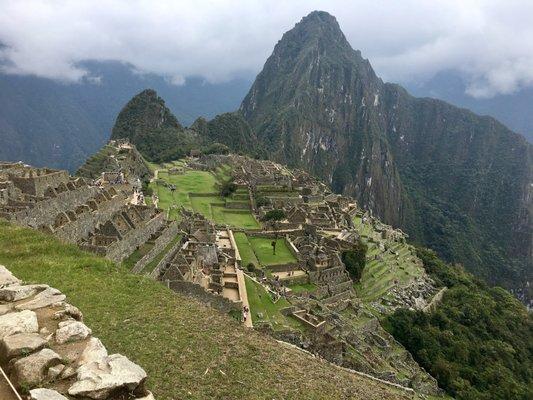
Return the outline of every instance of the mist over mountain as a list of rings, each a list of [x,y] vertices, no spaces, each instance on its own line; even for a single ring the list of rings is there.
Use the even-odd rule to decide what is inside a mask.
[[[218,84],[211,84],[199,78],[188,78],[183,85],[174,85],[158,75],[136,73],[127,65],[114,62],[87,62],[84,67],[90,69],[92,78],[78,83],[62,83],[32,76],[0,75],[0,159],[25,162],[35,165],[62,168],[75,171],[88,156],[94,153],[109,139],[117,114],[132,96],[147,88],[154,88],[165,98],[167,105],[184,125],[189,125],[200,116],[211,118],[218,114],[236,109],[250,85],[250,79],[245,77]]]
[[[481,115],[489,115],[497,119],[511,129],[523,135],[531,142],[533,142],[533,114],[530,107],[533,103],[533,88],[523,88],[514,93],[505,95],[499,94],[489,98],[476,98],[467,94],[467,86],[464,79],[461,74],[456,71],[444,71],[437,74],[430,80],[423,82],[410,82],[405,84],[411,94],[421,97],[429,97],[441,99],[458,106],[469,109]]]

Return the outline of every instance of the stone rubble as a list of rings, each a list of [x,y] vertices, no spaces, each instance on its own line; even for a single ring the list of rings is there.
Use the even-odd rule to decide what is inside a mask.
[[[146,372],[139,366],[120,354],[109,355],[101,341],[92,335],[92,330],[83,323],[83,316],[79,309],[65,302],[66,296],[58,290],[45,285],[25,285],[0,264],[0,365],[5,366],[5,371],[17,390],[29,390],[28,400],[67,400],[71,399],[116,400],[127,398],[133,400],[155,400],[152,394],[145,388]]]

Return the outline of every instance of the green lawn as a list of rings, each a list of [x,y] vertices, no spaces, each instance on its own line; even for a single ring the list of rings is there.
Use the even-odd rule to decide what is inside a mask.
[[[231,317],[222,314],[186,296],[174,293],[161,284],[143,276],[131,274],[122,266],[80,250],[75,245],[65,245],[52,237],[33,230],[15,227],[0,220],[0,264],[6,265],[16,276],[30,283],[46,283],[66,293],[69,302],[81,309],[87,324],[103,342],[111,354],[120,353],[142,366],[148,374],[147,385],[158,400],[189,399],[329,399],[362,398],[375,400],[386,398],[393,400],[407,399],[404,393],[373,381],[338,369],[295,350],[282,346],[266,335],[246,329]]]
[[[269,293],[261,286],[246,276],[245,278],[246,284],[246,289],[252,317],[252,322],[255,324],[261,321],[270,322],[274,330],[280,330],[287,326],[298,329],[301,328],[300,322],[290,317],[286,317],[281,314],[280,310],[291,305],[287,300],[281,298],[275,304],[273,301]],[[261,319],[258,314],[262,315]]]
[[[149,274],[151,273],[163,258],[177,242],[181,239],[182,235],[180,235],[182,234],[178,235],[169,242],[166,247],[149,262],[139,273],[143,272]]]
[[[245,233],[241,232],[235,232],[234,236],[241,258],[243,268],[247,267],[247,265],[251,263],[258,267],[260,266],[259,262],[256,257],[251,246]]]
[[[129,270],[131,270],[137,262],[147,254],[153,247],[153,243],[148,243],[148,242],[143,244],[138,248],[126,259],[122,262],[124,267],[125,267]]]
[[[287,286],[295,293],[310,292],[311,292],[315,290],[317,286],[315,284],[311,283],[306,283],[308,284],[296,284]]]
[[[276,239],[276,255],[273,254],[273,249],[271,245],[273,239],[269,238],[253,237],[248,237],[249,241],[260,263],[265,266],[290,263],[297,261],[290,251],[285,240],[286,239]]]
[[[159,207],[165,210],[170,210],[169,215],[169,219],[177,219],[179,215],[179,208],[182,206],[188,209],[193,210],[202,214],[216,223],[240,228],[253,229],[260,228],[260,225],[249,210],[241,210],[229,209],[225,207],[225,200],[217,195],[218,191],[218,182],[222,179],[227,179],[230,171],[228,166],[217,168],[217,177],[209,172],[205,171],[188,171],[181,175],[172,175],[165,171],[160,171],[158,178],[176,186],[176,190],[172,192],[168,188],[153,181],[150,185],[159,198]],[[194,194],[213,194],[213,196],[194,196]],[[229,199],[229,201],[238,201],[240,200]]]

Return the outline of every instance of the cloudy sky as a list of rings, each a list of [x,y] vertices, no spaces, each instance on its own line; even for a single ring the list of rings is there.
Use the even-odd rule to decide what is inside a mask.
[[[129,63],[141,72],[152,72],[164,75],[178,85],[188,76],[201,76],[212,82],[222,81],[238,76],[258,72],[282,34],[309,12],[316,9],[325,10],[336,16],[350,43],[371,61],[378,74],[388,81],[405,82],[427,79],[442,70],[457,69],[467,77],[469,95],[487,97],[503,93],[512,93],[526,86],[533,86],[533,0],[339,0],[243,1],[99,0],[0,0],[0,68],[7,73],[30,74],[70,82],[82,79],[88,73],[77,65],[82,60],[117,60]]]

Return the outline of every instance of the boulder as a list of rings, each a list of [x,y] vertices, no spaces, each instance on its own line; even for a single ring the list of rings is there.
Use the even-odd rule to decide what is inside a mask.
[[[33,299],[23,303],[15,306],[15,309],[22,310],[33,310],[42,308],[50,306],[61,302],[65,300],[66,296],[64,295],[57,289],[49,287],[44,290],[36,295]]]
[[[82,321],[83,319],[83,315],[80,310],[76,307],[72,305],[67,303],[65,306],[64,310],[59,311],[54,314],[54,319],[65,319],[72,318],[78,321]]]
[[[30,297],[34,295],[38,292],[47,288],[47,285],[23,285],[18,284],[14,285],[11,285],[0,289],[0,300],[10,302],[22,300]]]
[[[40,388],[38,389],[34,389],[29,392],[30,394],[30,400],[68,400],[67,398],[61,395],[61,394],[54,390],[44,388]]]
[[[42,348],[46,345],[47,341],[38,334],[36,333],[20,333],[4,337],[0,342],[0,354],[5,359],[9,359],[26,354],[31,353]]]
[[[61,363],[61,357],[51,349],[45,348],[38,352],[18,360],[13,364],[12,379],[19,387],[25,385],[34,386],[39,384],[47,378],[48,369]]]
[[[21,281],[12,274],[5,266],[1,265],[0,266],[0,287],[3,287],[14,284],[19,284]]]
[[[91,329],[81,322],[73,320],[69,320],[67,321],[63,321],[58,324],[58,328],[55,333],[55,339],[57,343],[62,344],[68,342],[77,341],[85,339],[92,333]]]
[[[0,340],[10,335],[21,333],[34,333],[38,331],[38,323],[36,313],[29,310],[25,310],[20,312],[11,313],[0,316]]]
[[[68,393],[73,396],[86,397],[96,400],[104,400],[112,393],[122,390],[129,392],[137,391],[143,393],[144,391],[143,385],[146,378],[146,373],[142,368],[125,357],[118,354],[105,357],[97,362],[92,362],[79,367],[77,373],[77,381],[69,388]]]
[[[93,362],[97,362],[104,358],[108,356],[107,350],[102,343],[98,338],[92,337],[87,344],[87,345],[79,357],[77,363],[79,366]]]
[[[0,306],[0,315],[4,315],[5,314],[13,311],[13,309],[12,305],[8,304],[3,304],[1,305]]]
[[[59,376],[60,376],[65,368],[65,365],[63,364],[59,364],[49,368],[47,372],[47,378],[50,380],[54,380]]]

